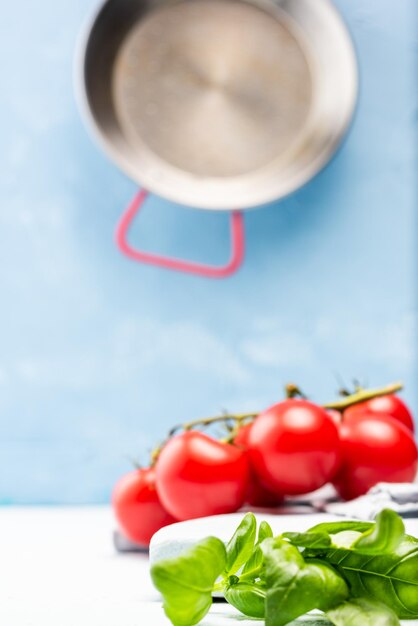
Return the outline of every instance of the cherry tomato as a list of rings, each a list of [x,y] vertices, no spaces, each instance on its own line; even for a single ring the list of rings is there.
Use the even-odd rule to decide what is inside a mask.
[[[249,436],[249,451],[252,465],[259,479],[278,496],[303,494],[318,489],[333,477],[338,467],[340,442],[337,427],[331,418],[324,409],[306,400],[291,399],[275,405],[257,417],[252,426]]]
[[[268,508],[277,506],[282,503],[282,498],[271,491],[261,483],[253,469],[251,467],[248,486],[245,502],[250,505],[256,507],[264,507]],[[240,428],[234,440],[234,444],[247,450],[249,435],[252,424],[246,424]]]
[[[391,417],[380,415],[363,414],[359,413],[341,424],[340,435],[342,442],[342,464],[333,482],[340,495],[345,499],[352,499],[365,493],[378,482],[412,482],[416,475],[418,454],[416,444],[410,431],[402,424]]]
[[[135,470],[121,478],[114,488],[112,502],[115,515],[121,530],[131,541],[148,547],[152,535],[159,529],[176,521],[162,506],[157,493],[155,483],[155,472],[153,468]]]
[[[387,415],[401,422],[413,432],[414,432],[414,423],[412,414],[402,399],[395,395],[385,395],[368,400],[354,405],[346,409],[344,413],[344,418],[346,421],[355,415],[362,414],[362,416],[365,412],[376,415]]]
[[[333,409],[326,409],[327,414],[329,415],[332,420],[337,426],[337,428],[340,424],[342,420],[342,414],[340,411]]]
[[[156,465],[156,481],[158,493],[163,504],[168,511],[179,520],[183,520],[236,511],[244,502],[248,485],[249,465],[245,451],[233,445],[222,443],[198,431],[187,431],[173,438],[163,447]]]

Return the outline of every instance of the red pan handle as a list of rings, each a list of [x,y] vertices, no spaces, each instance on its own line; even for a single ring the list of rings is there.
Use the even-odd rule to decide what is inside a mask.
[[[121,218],[117,226],[115,235],[118,248],[126,256],[136,261],[161,267],[167,269],[199,275],[208,278],[223,278],[231,275],[236,272],[243,262],[245,249],[244,219],[242,213],[235,211],[230,213],[231,229],[231,256],[229,262],[223,266],[215,266],[192,262],[145,252],[133,248],[128,241],[128,233],[134,219],[142,207],[148,195],[146,190],[140,189]]]

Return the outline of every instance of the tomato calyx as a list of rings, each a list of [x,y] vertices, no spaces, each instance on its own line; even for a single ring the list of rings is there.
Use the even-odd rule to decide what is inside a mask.
[[[306,400],[308,399],[307,395],[300,389],[300,387],[293,383],[288,383],[285,387],[285,391],[286,397],[287,399],[291,399],[298,398]]]
[[[130,464],[132,468],[132,470],[134,470],[138,471],[143,469],[147,469],[147,467],[142,464],[137,457],[129,456],[127,454],[126,458],[127,460]]]

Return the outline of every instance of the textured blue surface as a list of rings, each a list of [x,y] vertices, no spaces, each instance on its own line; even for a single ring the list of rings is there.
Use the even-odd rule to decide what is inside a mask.
[[[231,279],[216,282],[137,265],[120,256],[113,243],[115,223],[136,187],[109,163],[87,136],[76,110],[71,77],[74,45],[81,24],[95,2],[91,0],[45,0],[4,3],[0,24],[2,95],[0,102],[0,283],[2,297],[0,367],[0,501],[4,503],[105,502],[115,478],[129,467],[128,457],[140,457],[174,422],[227,409],[251,409],[266,406],[280,396],[282,383],[295,379],[317,400],[329,399],[337,386],[335,372],[349,380],[353,375],[376,385],[403,377],[407,385],[406,396],[418,410],[416,395],[415,324],[415,180],[417,22],[415,0],[337,0],[356,41],[361,70],[361,93],[357,115],[350,135],[336,158],[313,182],[283,202],[246,214],[248,249],[245,267]],[[192,211],[152,198],[131,238],[141,247],[215,263],[224,261],[228,249],[227,216]]]

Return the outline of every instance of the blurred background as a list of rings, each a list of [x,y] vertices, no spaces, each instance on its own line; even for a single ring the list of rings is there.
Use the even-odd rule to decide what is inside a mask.
[[[26,0],[20,3],[3,3],[0,26],[2,91],[0,103],[0,287],[2,298],[0,313],[0,502],[4,504],[106,503],[115,478],[130,468],[130,458],[146,462],[147,453],[173,423],[224,410],[261,410],[281,397],[284,383],[294,380],[316,401],[332,400],[343,379],[348,385],[353,377],[374,386],[401,379],[406,383],[405,397],[416,413],[416,275],[415,258],[416,234],[417,8],[415,0],[335,0],[353,36],[358,54],[361,86],[357,112],[347,139],[329,166],[308,185],[283,201],[246,213],[247,251],[244,267],[230,279],[214,281],[136,264],[121,256],[114,243],[114,227],[137,187],[113,166],[89,138],[77,110],[72,77],[75,47],[82,24],[96,5],[96,0],[45,0],[41,4]],[[133,231],[131,240],[144,249],[221,265],[226,260],[229,246],[228,216],[190,210],[151,196]]]

